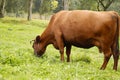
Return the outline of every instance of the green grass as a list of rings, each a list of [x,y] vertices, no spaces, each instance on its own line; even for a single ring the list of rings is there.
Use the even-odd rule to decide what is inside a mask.
[[[74,47],[72,47],[71,58],[71,62],[67,63],[65,60],[65,62],[61,62],[60,59],[60,55],[58,50],[54,49],[55,48],[51,45],[49,45],[47,49],[45,54],[41,57],[40,58],[33,55],[32,43],[31,45],[30,42],[30,41],[34,39],[35,37],[43,32],[48,23],[48,21],[38,20],[33,20],[29,22],[27,20],[23,19],[7,18],[3,18],[5,19],[0,19],[0,80],[120,80],[120,64],[118,67],[118,71],[116,71],[112,70],[113,64],[113,60],[112,56],[111,58],[106,69],[107,70],[99,70],[100,66],[102,65],[103,59],[103,54],[101,54],[99,53],[97,48],[95,47],[94,47],[90,49],[82,49]],[[65,54],[65,58],[66,60],[66,56]]]

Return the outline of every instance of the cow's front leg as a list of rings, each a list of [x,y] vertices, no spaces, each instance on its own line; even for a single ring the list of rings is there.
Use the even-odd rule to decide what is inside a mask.
[[[70,57],[71,49],[71,45],[66,45],[66,52],[67,58],[67,62],[70,62]]]
[[[64,61],[64,43],[62,38],[62,34],[60,33],[57,34],[56,32],[55,37],[56,41],[60,52],[61,58],[60,57],[61,61]]]

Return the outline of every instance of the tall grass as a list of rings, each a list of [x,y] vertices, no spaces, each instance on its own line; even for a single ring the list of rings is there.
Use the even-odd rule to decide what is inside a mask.
[[[0,19],[0,80],[120,80],[120,66],[118,66],[118,71],[116,71],[112,70],[113,65],[113,61],[112,57],[105,71],[99,69],[102,64],[103,60],[103,54],[99,54],[99,53],[96,47],[94,47],[90,49],[82,49],[74,47],[72,47],[71,58],[71,62],[67,63],[68,62],[61,62],[60,59],[60,55],[58,50],[54,49],[55,48],[51,45],[49,45],[47,49],[45,54],[41,57],[40,58],[35,56],[34,57],[32,46],[32,44],[30,44],[30,41],[34,39],[35,37],[43,32],[46,27],[48,23],[48,21],[38,20],[33,20],[29,22],[27,20],[23,19],[7,18],[3,18],[5,19]],[[65,58],[66,60],[66,56],[65,54]]]

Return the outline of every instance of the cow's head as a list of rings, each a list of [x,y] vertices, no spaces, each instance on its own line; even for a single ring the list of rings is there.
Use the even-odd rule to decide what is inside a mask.
[[[34,50],[34,54],[38,56],[42,56],[44,53],[46,49],[43,42],[41,40],[40,36],[37,36],[35,40],[34,41],[33,46],[32,46]]]

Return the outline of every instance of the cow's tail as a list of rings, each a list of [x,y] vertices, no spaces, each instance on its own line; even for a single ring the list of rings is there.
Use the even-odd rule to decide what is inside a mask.
[[[120,19],[119,21],[119,16],[116,12],[117,23],[116,30],[115,38],[113,44],[114,48],[113,49],[114,56],[115,55],[119,57],[120,53],[119,52],[119,26],[120,22],[119,24]]]
[[[115,28],[116,26],[115,34],[112,46],[111,47],[113,55],[114,60],[114,64],[113,69],[116,70],[117,70],[118,63],[119,55],[120,55],[119,52],[119,17],[117,13],[115,13],[116,15],[115,19],[116,17],[116,24]]]
[[[116,52],[119,56],[119,26],[120,28],[119,24],[120,26],[119,20],[120,22],[119,18],[119,14],[117,17],[117,24],[116,37]]]
[[[114,56],[115,57],[119,58],[120,53],[119,48],[119,33],[120,21],[119,16],[115,11],[116,19],[116,30],[113,43],[112,47],[112,51]]]

